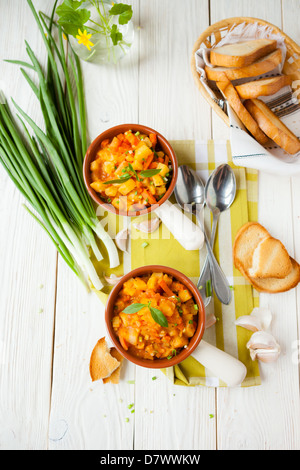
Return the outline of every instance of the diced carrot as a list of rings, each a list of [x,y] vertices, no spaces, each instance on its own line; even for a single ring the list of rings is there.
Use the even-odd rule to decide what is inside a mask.
[[[128,132],[125,134],[125,138],[130,142],[132,146],[136,146],[140,141],[135,135],[130,132]]]
[[[169,157],[167,154],[165,157],[164,164],[168,166],[169,161]]]
[[[145,200],[151,204],[156,204],[157,201],[156,200],[150,192],[144,189],[142,193],[142,197],[143,196]]]
[[[144,169],[147,169],[149,167],[153,160],[154,156],[153,152],[151,155],[149,155],[145,163],[144,164]]]
[[[114,149],[118,149],[118,147],[119,147],[121,143],[119,139],[117,139],[119,138],[115,136],[110,144],[110,148],[114,150]]]
[[[117,136],[120,141],[122,142],[125,138],[124,134],[118,134]]]
[[[152,133],[150,133],[149,136],[149,138],[154,148],[154,146],[155,146],[157,142],[157,138],[156,134]]]
[[[101,148],[102,148],[106,147],[109,143],[109,139],[106,139],[102,141],[101,144]]]
[[[152,162],[149,166],[150,169],[156,169],[158,164],[156,163],[158,162]]]
[[[164,163],[164,159],[161,157],[159,157],[158,160],[160,163]]]
[[[128,346],[126,342],[121,333],[119,335],[119,339],[122,346],[125,350],[128,350]]]
[[[170,288],[169,288],[164,279],[160,279],[158,283],[159,285],[164,291],[167,295],[171,297],[171,296],[175,295],[174,294]]]

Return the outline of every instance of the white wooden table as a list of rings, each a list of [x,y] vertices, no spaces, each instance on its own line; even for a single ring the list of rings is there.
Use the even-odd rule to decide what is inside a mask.
[[[269,306],[273,313],[272,331],[282,348],[282,354],[275,364],[261,366],[262,386],[239,389],[190,388],[173,386],[162,374],[126,364],[121,382],[114,386],[92,383],[89,376],[89,357],[94,344],[105,333],[102,306],[96,296],[88,294],[57,254],[55,248],[44,233],[22,207],[22,198],[1,167],[0,297],[0,449],[122,449],[166,450],[263,449],[299,449],[299,393],[298,326],[300,319],[300,288],[274,296],[261,294],[261,305]],[[116,66],[83,65],[89,129],[91,139],[108,127],[125,122],[140,122],[159,130],[169,139],[228,139],[228,128],[212,111],[194,85],[190,69],[190,57],[194,42],[208,25],[224,18],[236,16],[252,16],[264,19],[280,27],[300,44],[300,0],[132,0],[136,32],[134,45],[130,54]],[[29,8],[24,0],[0,1],[0,50],[1,68],[0,83],[7,96],[12,96],[34,119],[39,120],[38,106],[17,66],[3,62],[5,58],[26,59],[24,39],[28,40],[39,57],[45,57],[45,49]],[[275,236],[285,243],[291,255],[300,261],[300,178],[283,178],[259,174],[259,219]],[[49,13],[53,0],[35,0],[35,7]],[[133,402],[135,414],[127,408]]]

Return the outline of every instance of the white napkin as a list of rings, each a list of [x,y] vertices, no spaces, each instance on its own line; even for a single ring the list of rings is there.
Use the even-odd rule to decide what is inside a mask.
[[[292,156],[288,154],[271,140],[264,146],[260,145],[247,131],[236,114],[226,102],[227,113],[230,123],[230,138],[233,160],[236,165],[259,170],[270,173],[277,174],[284,176],[292,176],[300,173],[300,152]],[[227,44],[255,39],[262,37],[277,40],[277,46],[281,49],[283,58],[281,64],[272,71],[260,76],[249,79],[236,80],[232,82],[235,85],[247,81],[280,74],[286,57],[286,48],[283,37],[279,34],[274,34],[269,26],[261,25],[257,23],[249,24],[243,23],[239,25],[234,25],[218,43],[218,47]],[[300,136],[300,106],[297,99],[290,86],[286,86],[273,95],[260,97],[293,133],[298,137]],[[222,106],[224,100],[217,88],[214,82],[207,80],[204,66],[212,66],[209,61],[209,50],[203,43],[195,53],[196,69],[200,75],[199,79],[210,94],[211,98],[217,103]]]

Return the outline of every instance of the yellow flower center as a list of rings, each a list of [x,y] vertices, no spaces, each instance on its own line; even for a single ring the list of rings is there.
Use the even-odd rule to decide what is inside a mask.
[[[87,48],[90,52],[91,49],[91,46],[95,46],[94,45],[90,40],[92,34],[88,34],[86,30],[85,29],[83,33],[79,28],[78,31],[78,35],[76,35],[76,39],[78,40],[78,44],[82,44],[87,47]]]

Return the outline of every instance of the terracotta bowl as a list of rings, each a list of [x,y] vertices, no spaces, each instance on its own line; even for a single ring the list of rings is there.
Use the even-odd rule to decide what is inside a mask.
[[[105,209],[116,214],[126,216],[134,217],[146,214],[156,209],[166,201],[171,195],[174,189],[176,183],[178,172],[178,162],[174,151],[169,142],[158,132],[146,126],[138,124],[122,124],[108,129],[95,138],[87,150],[84,161],[83,168],[83,174],[85,183],[87,190],[94,201]],[[145,134],[155,133],[157,137],[158,146],[163,152],[169,156],[173,169],[172,178],[166,192],[160,200],[155,204],[144,210],[127,212],[116,209],[113,205],[109,204],[102,200],[99,194],[90,187],[91,180],[90,163],[94,160],[98,150],[100,149],[101,142],[106,139],[110,139],[119,134],[129,130],[130,128],[134,133],[138,131]]]
[[[114,287],[108,298],[105,311],[105,320],[108,333],[113,344],[123,357],[135,364],[143,367],[155,369],[160,368],[165,368],[173,366],[181,362],[189,356],[196,348],[202,338],[205,328],[205,308],[199,291],[189,278],[180,272],[170,267],[157,265],[150,265],[135,269],[123,276]],[[122,347],[115,333],[111,322],[114,315],[114,305],[118,295],[125,281],[126,281],[133,277],[149,274],[154,272],[162,272],[172,276],[183,284],[192,292],[194,299],[198,306],[198,323],[196,331],[194,335],[191,339],[187,347],[182,349],[177,355],[170,359],[165,358],[150,360],[136,357]]]

